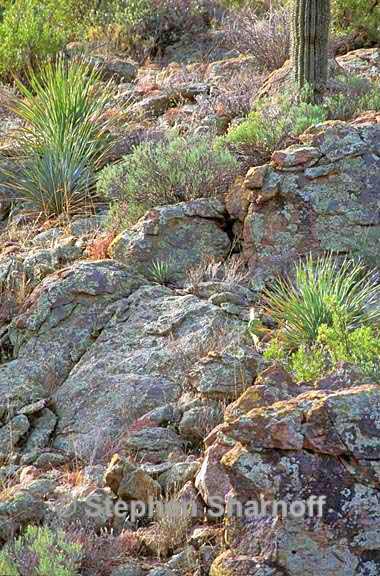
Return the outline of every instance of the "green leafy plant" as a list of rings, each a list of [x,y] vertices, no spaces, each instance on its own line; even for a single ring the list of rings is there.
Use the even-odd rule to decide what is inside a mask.
[[[339,362],[348,362],[356,365],[362,373],[373,378],[376,382],[380,381],[380,336],[373,326],[364,326],[349,332],[334,324],[333,326],[321,326],[317,342],[309,346],[302,345],[297,351],[288,353],[277,339],[273,339],[264,353],[265,359],[271,361],[275,360],[279,362],[292,372],[298,382],[304,381],[311,382],[331,372]]]
[[[203,1],[195,0],[99,0],[97,4],[88,33],[93,38],[106,39],[111,43],[130,53],[139,60],[161,53],[169,46],[196,29],[205,28],[208,23],[208,12]]]
[[[375,280],[373,271],[367,271],[363,265],[346,259],[338,266],[330,254],[314,259],[310,256],[296,265],[295,279],[277,279],[271,288],[266,290],[264,296],[265,303],[269,313],[278,324],[284,347],[288,349],[296,349],[303,345],[311,345],[317,341],[321,326],[333,326],[334,314],[344,315],[346,331],[351,331],[357,328],[376,322],[380,317],[380,309],[377,304],[380,294],[380,287]]]
[[[361,38],[363,42],[376,41],[380,40],[380,29],[379,25],[380,19],[380,4],[376,1],[370,2],[367,0],[335,0],[332,4],[333,24],[336,32],[345,35],[350,34],[359,39]]]
[[[101,196],[115,198],[124,203],[134,215],[142,216],[141,212],[155,206],[177,203],[203,197],[215,196],[224,192],[238,170],[238,162],[230,152],[221,149],[215,150],[211,139],[202,135],[192,135],[184,137],[175,132],[159,143],[149,142],[141,144],[119,164],[107,167],[103,170],[99,179],[98,192]],[[117,203],[114,209],[117,214]]]
[[[236,145],[244,144],[253,146],[264,151],[271,152],[281,144],[287,136],[300,134],[310,126],[328,120],[328,111],[324,106],[311,103],[305,101],[297,102],[292,95],[286,93],[273,99],[266,98],[261,100],[243,122],[230,128],[228,134],[220,141]]]
[[[69,64],[61,58],[55,63],[49,63],[35,72],[31,70],[28,75],[28,84],[16,83],[23,99],[16,100],[13,106],[14,113],[23,120],[24,125],[19,134],[19,143],[23,160],[21,172],[14,175],[8,174],[10,185],[19,197],[28,201],[33,210],[42,213],[46,218],[52,215],[82,211],[87,205],[91,205],[94,191],[96,171],[104,162],[111,143],[109,132],[110,121],[105,114],[105,108],[110,96],[109,85],[103,86],[99,83],[99,72],[82,61],[73,62]]]
[[[293,372],[297,381],[312,382],[319,378],[331,369],[333,365],[327,361],[327,351],[323,349],[318,345],[315,345],[310,347],[302,346],[288,358],[287,364],[289,369]]]
[[[23,535],[5,545],[0,552],[0,573],[9,576],[79,576],[79,564],[81,557],[81,546],[68,538],[63,531],[53,531],[46,527],[29,526]]]
[[[304,86],[299,99],[288,91],[283,94],[269,98],[262,98],[244,120],[239,124],[231,126],[226,136],[221,137],[218,142],[220,147],[225,144],[242,145],[248,145],[269,153],[283,144],[288,136],[297,136],[312,126],[333,119],[348,120],[367,110],[380,111],[380,96],[379,83],[375,81],[369,81],[354,75],[342,74],[335,77],[336,84],[341,90],[335,94],[327,94],[321,103],[310,102],[309,88]]]
[[[81,21],[78,11],[78,2],[71,0],[17,0],[11,1],[7,0],[3,5],[3,13],[0,25],[0,76],[7,77],[11,74],[25,71],[31,66],[55,54],[64,47],[67,42],[79,35],[81,28]]]

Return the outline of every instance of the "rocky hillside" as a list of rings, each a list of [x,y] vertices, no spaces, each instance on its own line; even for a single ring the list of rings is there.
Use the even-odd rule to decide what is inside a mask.
[[[41,218],[4,183],[0,184],[0,473],[0,573],[9,569],[13,541],[24,542],[24,573],[18,556],[16,576],[32,575],[32,526],[45,527],[59,549],[66,538],[64,576],[370,576],[380,574],[380,392],[378,376],[358,361],[340,357],[316,378],[301,378],[283,358],[272,360],[265,352],[279,325],[263,302],[263,289],[309,254],[316,258],[327,252],[362,257],[376,267],[379,261],[380,199],[380,112],[362,109],[346,118],[318,122],[278,140],[276,149],[229,145],[237,160],[223,156],[224,179],[216,193],[205,193],[217,180],[202,179],[202,190],[192,198],[142,203],[142,214],[132,222],[114,224],[131,197],[118,198],[133,169],[103,177],[108,196],[87,213]],[[189,130],[226,139],[248,110],[220,108],[228,84],[248,76],[258,78],[257,64],[251,56],[238,57],[220,45],[208,62],[176,63],[184,47],[165,53],[168,60],[141,66],[119,56],[87,55],[114,84],[107,112],[119,118],[106,172],[114,161],[132,157],[138,144],[164,142],[174,125],[186,138]],[[350,52],[331,63],[369,83],[380,78],[380,51],[375,48]],[[20,119],[5,107],[1,111],[1,163],[14,166],[18,161]],[[277,96],[287,83],[288,65],[268,77],[260,74],[257,102]],[[234,505],[246,510],[259,501],[268,503],[264,512],[229,514]],[[315,508],[288,514],[285,506],[313,501]],[[151,514],[140,507],[153,502],[173,505]],[[80,48],[77,43],[67,46],[67,59]],[[246,103],[249,84],[238,101]],[[146,198],[154,186],[147,181]],[[11,88],[4,87],[5,100]]]

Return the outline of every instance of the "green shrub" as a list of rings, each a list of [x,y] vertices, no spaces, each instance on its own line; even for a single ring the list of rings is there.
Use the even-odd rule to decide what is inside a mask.
[[[348,120],[366,111],[380,111],[380,85],[378,81],[371,82],[361,77],[345,74],[337,76],[335,80],[342,85],[342,92],[325,98],[324,105],[329,119]]]
[[[293,97],[287,94],[272,99],[266,98],[259,102],[256,107],[241,124],[232,127],[222,141],[232,144],[247,144],[270,153],[279,146],[289,134],[298,135],[312,125],[325,121],[329,115],[324,106],[305,102],[296,103]]]
[[[335,31],[339,33],[345,34],[349,33],[363,38],[364,41],[368,40],[376,42],[380,40],[380,4],[377,2],[371,2],[368,0],[335,0],[332,4],[333,24]]]
[[[212,141],[207,137],[199,135],[184,137],[175,132],[168,139],[157,143],[149,142],[141,144],[119,164],[107,167],[103,170],[99,180],[98,191],[101,196],[115,198],[127,205],[131,223],[144,211],[154,206],[171,204],[203,197],[215,196],[225,191],[238,169],[238,161],[227,151],[213,149]],[[117,214],[118,204],[113,209]]]
[[[294,374],[297,382],[312,382],[321,377],[333,367],[333,366],[328,367],[327,362],[326,353],[318,344],[310,347],[302,346],[295,352],[291,354],[288,360],[288,367]]]
[[[63,531],[53,531],[48,528],[29,526],[24,535],[6,544],[0,552],[0,573],[9,576],[79,576],[78,566],[81,556],[81,546],[67,538]]]
[[[304,97],[299,101],[288,92],[280,96],[261,99],[243,122],[230,128],[226,136],[220,138],[219,142],[237,145],[249,145],[266,152],[271,152],[282,144],[289,135],[297,136],[313,125],[332,119],[348,120],[367,110],[380,111],[380,97],[379,82],[375,81],[371,82],[359,77],[345,74],[335,77],[337,85],[341,87],[341,92],[326,96],[321,104],[308,103]],[[307,88],[303,95],[307,97]]]
[[[93,24],[90,34],[97,36],[101,39],[107,38],[121,48],[130,52],[135,57],[142,60],[149,56],[154,56],[158,53],[164,52],[165,48],[180,40],[183,35],[189,34],[197,28],[204,27],[208,22],[208,13],[201,0],[103,0],[98,3],[97,8],[92,18]]]
[[[10,184],[19,196],[30,203],[33,210],[41,213],[46,217],[63,213],[69,213],[81,211],[92,202],[92,194],[95,183],[95,172],[103,161],[110,145],[110,139],[108,133],[109,122],[104,115],[105,107],[109,98],[109,89],[99,84],[99,73],[81,61],[68,64],[60,58],[56,64],[49,63],[36,72],[31,71],[28,76],[28,86],[18,82],[17,86],[23,98],[14,102],[14,112],[26,123],[18,136],[24,162],[20,173],[9,175]]]
[[[295,279],[278,279],[271,288],[266,290],[264,294],[264,300],[269,313],[278,324],[284,347],[288,349],[297,349],[303,345],[312,345],[317,342],[321,325],[332,326],[334,315],[344,316],[346,330],[351,331],[364,325],[370,324],[380,319],[380,309],[377,304],[380,293],[380,287],[375,281],[373,272],[365,270],[362,264],[353,262],[346,258],[339,267],[334,261],[331,255],[326,255],[314,260],[310,257],[296,265]]]
[[[341,361],[350,362],[359,366],[362,372],[380,380],[380,339],[377,325],[380,317],[379,297],[380,288],[372,272],[366,270],[362,264],[345,259],[340,266],[334,262],[331,254],[314,260],[310,257],[297,265],[294,279],[278,279],[272,288],[266,291],[264,297],[269,312],[278,325],[276,334],[264,352],[265,359],[269,361],[279,361],[294,373],[297,381],[312,381],[329,372]]]
[[[346,326],[340,322],[333,321],[333,326],[321,325],[316,343],[308,346],[302,345],[294,352],[286,352],[280,340],[274,338],[264,353],[265,359],[270,361],[275,360],[281,363],[294,374],[297,382],[305,381],[311,382],[325,375],[333,370],[339,362],[349,362],[359,367],[362,372],[378,381],[380,380],[380,336],[373,326],[365,326],[349,331]]]
[[[22,71],[42,60],[55,54],[64,47],[67,42],[74,38],[79,32],[80,22],[77,16],[76,3],[72,0],[14,0],[14,2],[6,2],[0,27],[0,76],[5,76]]]

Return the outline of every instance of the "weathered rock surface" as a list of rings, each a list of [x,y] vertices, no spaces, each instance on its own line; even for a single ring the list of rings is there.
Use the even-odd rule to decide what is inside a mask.
[[[359,375],[355,384],[345,388],[345,383],[338,377],[320,382],[326,388],[302,393],[298,396],[253,408],[250,401],[240,402],[239,410],[231,410],[228,422],[216,429],[207,441],[211,444],[201,470],[203,478],[224,478],[225,488],[230,481],[231,489],[226,498],[245,503],[263,498],[268,507],[258,514],[229,517],[225,537],[231,550],[238,549],[237,555],[226,551],[214,561],[210,573],[214,576],[224,575],[265,574],[296,576],[316,576],[322,572],[325,576],[375,574],[380,570],[378,532],[380,493],[379,471],[380,449],[380,392],[377,385],[360,384]],[[320,517],[306,513],[299,515],[289,513],[285,516],[271,507],[274,502],[307,502],[311,496],[326,498]],[[219,454],[219,458],[210,458],[210,454]],[[336,390],[328,389],[335,384]]]
[[[177,400],[182,394],[187,372],[194,364],[194,360],[207,352],[210,339],[228,340],[228,334],[236,335],[244,331],[245,323],[226,313],[219,307],[190,294],[179,294],[160,286],[141,286],[145,282],[122,265],[112,261],[79,263],[47,278],[33,293],[25,305],[25,312],[16,318],[8,331],[17,358],[0,366],[1,404],[6,424],[7,414],[16,412],[32,402],[51,397],[54,414],[45,411],[45,425],[41,414],[32,426],[29,453],[45,444],[54,430],[54,448],[86,457],[101,456],[117,438],[122,439],[132,422],[155,409]],[[168,421],[162,415],[155,435],[151,427],[145,432],[130,434],[121,443],[130,450],[152,451],[162,455],[184,447],[185,440],[169,429],[159,428]],[[173,417],[178,424],[181,417],[180,413]]]
[[[109,466],[105,474],[105,481],[115,494],[125,501],[134,500],[145,502],[156,499],[160,496],[161,492],[160,484],[154,480],[144,471],[127,460],[123,460],[119,457],[116,454],[111,461]]]
[[[374,113],[365,115],[351,123],[332,121],[312,127],[299,137],[302,144],[274,152],[271,163],[267,165],[262,180],[251,175],[247,177],[234,201],[226,201],[232,217],[239,218],[243,223],[243,236],[244,256],[257,278],[285,270],[297,256],[329,250],[341,253],[362,248],[372,254],[378,254],[378,244],[380,233],[379,191],[380,187],[380,116]]]
[[[196,201],[153,209],[144,216],[132,230],[124,232],[117,237],[110,246],[110,253],[111,257],[144,274],[149,274],[149,269],[156,261],[165,263],[170,267],[172,281],[183,281],[188,270],[200,263],[206,258],[222,259],[227,256],[230,246],[230,241],[228,235],[222,228],[224,216],[224,205],[217,199],[202,199]]]

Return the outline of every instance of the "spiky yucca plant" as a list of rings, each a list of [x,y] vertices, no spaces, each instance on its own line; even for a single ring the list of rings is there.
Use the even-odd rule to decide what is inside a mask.
[[[335,261],[332,255],[328,254],[315,259],[310,256],[305,260],[297,264],[294,279],[278,279],[271,288],[266,290],[264,297],[267,309],[272,318],[279,323],[281,339],[287,349],[296,349],[300,346],[312,344],[317,340],[320,326],[332,326],[334,317],[337,313],[344,318],[345,328],[349,331],[380,320],[380,287],[373,272],[368,270],[361,264],[346,258],[340,266]]]
[[[81,212],[91,201],[94,188],[96,171],[102,164],[111,144],[109,129],[110,121],[105,114],[106,105],[110,97],[110,85],[101,84],[99,71],[82,61],[69,63],[60,57],[55,63],[48,63],[36,71],[30,70],[25,84],[17,80],[17,87],[22,97],[14,101],[12,108],[23,123],[18,139],[23,162],[21,172],[10,178],[10,184],[20,198],[27,200],[34,210],[41,213],[46,217],[63,213]]]
[[[148,267],[148,277],[153,281],[159,284],[165,285],[169,283],[173,276],[173,265],[171,260],[168,261],[156,260]]]

